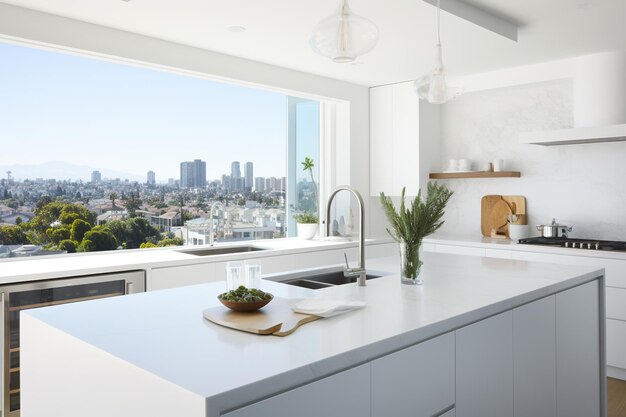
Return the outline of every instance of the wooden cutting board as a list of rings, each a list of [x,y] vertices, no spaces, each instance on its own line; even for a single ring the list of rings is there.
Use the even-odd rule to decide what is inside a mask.
[[[517,214],[519,218],[518,224],[525,224],[526,218],[526,206],[525,197],[519,196],[485,195],[481,200],[481,232],[483,236],[490,237],[492,230],[504,232],[508,235],[507,218],[508,214]]]
[[[261,309],[253,312],[237,312],[229,309],[224,306],[219,306],[210,308],[203,311],[204,318],[214,323],[230,328],[255,334],[264,335],[286,336],[294,332],[299,326],[321,318],[317,316],[293,312],[292,306],[302,300],[298,299],[290,299],[275,297],[272,301]]]
[[[518,215],[518,220],[517,224],[521,224],[526,225],[526,202],[525,197],[521,196],[501,196],[507,202],[508,202],[511,207],[512,213]]]

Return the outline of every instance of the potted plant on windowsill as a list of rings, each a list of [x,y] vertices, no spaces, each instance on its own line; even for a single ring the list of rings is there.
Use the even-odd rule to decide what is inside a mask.
[[[402,189],[399,211],[396,209],[391,199],[382,192],[380,194],[381,203],[392,229],[387,229],[388,233],[400,244],[401,266],[401,279],[404,284],[420,285],[424,283],[421,275],[422,262],[419,256],[419,251],[423,238],[433,233],[443,225],[442,219],[445,207],[453,192],[443,185],[438,185],[434,183],[428,183],[426,200],[422,200],[420,190],[408,209],[405,205],[405,188]]]
[[[315,214],[308,212],[293,215],[296,222],[297,232],[297,236],[302,239],[310,240],[315,236],[318,230],[318,218]]]
[[[301,163],[302,165],[302,170],[309,173],[313,188],[314,206],[314,210],[307,210],[302,213],[294,215],[294,219],[296,223],[297,236],[302,239],[310,240],[317,234],[318,228],[318,218],[317,213],[319,204],[318,195],[318,188],[313,171],[314,166],[314,160],[309,157],[305,157]]]

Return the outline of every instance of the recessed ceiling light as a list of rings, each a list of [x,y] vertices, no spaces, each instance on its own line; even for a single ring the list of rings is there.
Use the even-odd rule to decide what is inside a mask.
[[[234,33],[241,33],[246,31],[247,30],[245,27],[241,26],[230,26],[226,28],[228,29],[227,30]]]

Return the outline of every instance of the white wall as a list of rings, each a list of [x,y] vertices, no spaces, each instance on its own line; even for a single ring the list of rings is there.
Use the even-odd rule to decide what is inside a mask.
[[[131,33],[0,3],[0,40],[27,41],[34,45],[46,46],[53,45],[62,49],[105,59],[112,57],[131,63],[148,64],[166,69],[174,69],[194,75],[209,76],[214,79],[265,87],[288,93],[304,93],[312,97],[340,100],[340,108],[350,108],[350,122],[348,128],[338,129],[337,149],[341,150],[341,160],[329,162],[340,167],[332,185],[348,184],[356,188],[365,196],[369,191],[369,88],[327,78],[191,47]]]
[[[444,182],[456,192],[448,206],[442,233],[480,236],[480,198],[488,194],[521,195],[526,197],[530,225],[545,224],[554,217],[561,223],[574,225],[574,232],[569,236],[626,240],[626,142],[545,147],[518,143],[517,132],[565,128],[573,127],[572,79],[563,79],[468,93],[442,107],[441,118],[442,154],[441,167],[445,166],[450,158],[469,158],[476,164],[499,158],[505,159],[509,169],[521,171],[522,177],[518,179],[482,179],[448,180]]]

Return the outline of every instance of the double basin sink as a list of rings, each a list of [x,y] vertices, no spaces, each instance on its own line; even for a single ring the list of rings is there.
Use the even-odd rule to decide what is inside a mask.
[[[266,279],[291,285],[312,289],[320,289],[345,284],[356,283],[356,277],[345,277],[342,267],[333,267],[331,268],[321,268],[269,275],[264,277]],[[247,253],[265,250],[266,249],[248,245],[243,246],[219,247],[213,247],[201,249],[180,250],[181,253],[197,256],[209,256],[240,253]],[[378,278],[385,274],[380,273],[366,273],[366,280]]]
[[[344,277],[343,268],[333,267],[331,268],[321,268],[269,275],[263,278],[266,279],[291,285],[312,289],[320,289],[345,284],[356,283],[356,277]],[[380,273],[366,273],[367,280],[378,278],[385,274]]]
[[[229,254],[240,253],[244,253],[260,251],[266,250],[267,249],[248,245],[244,246],[218,247],[213,247],[202,249],[197,249],[181,250],[177,252],[191,255],[200,256],[209,256]]]

